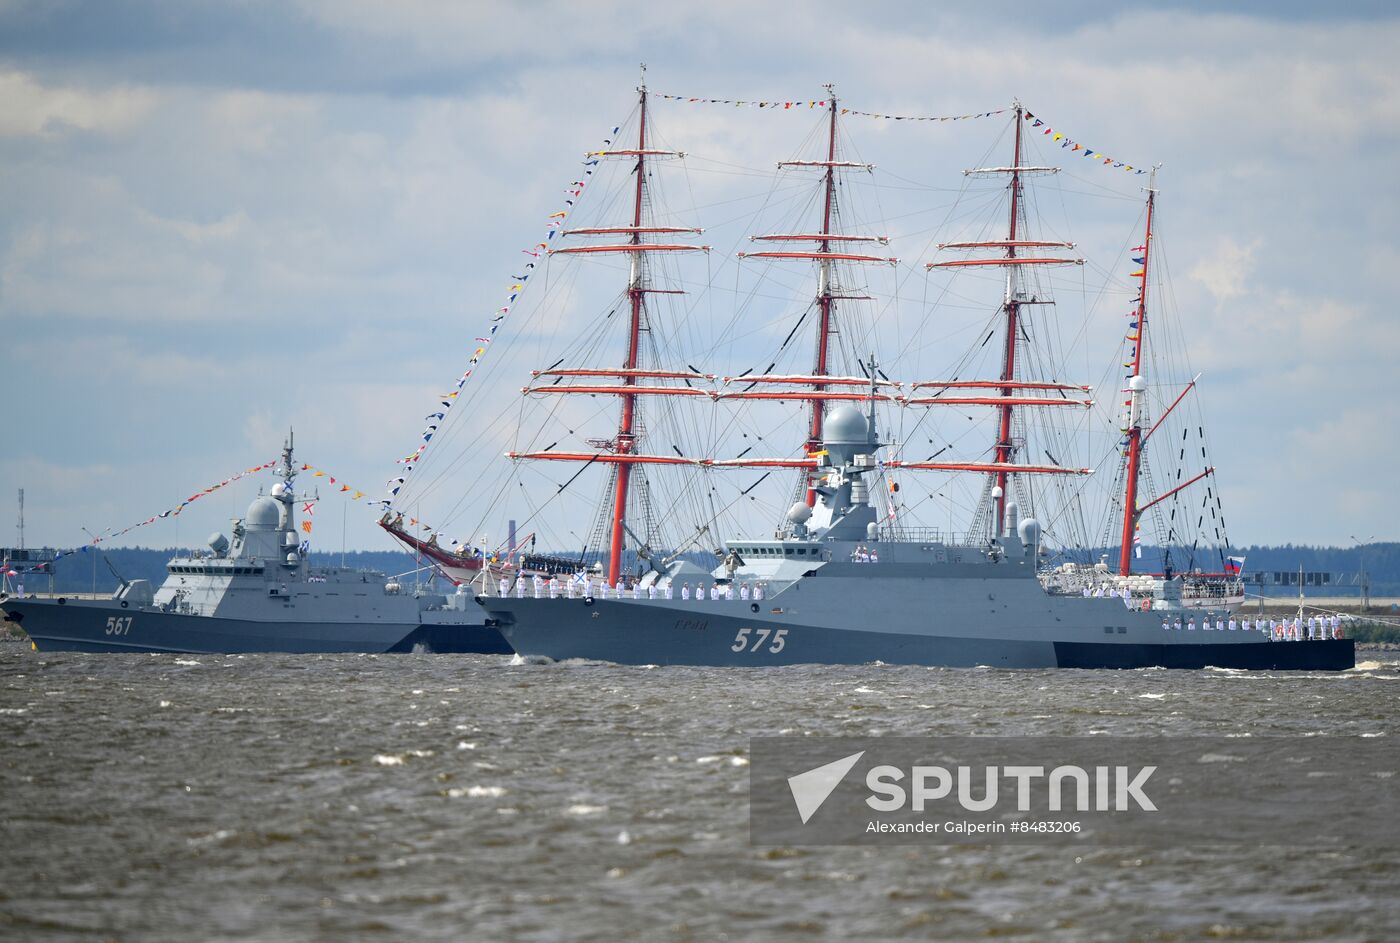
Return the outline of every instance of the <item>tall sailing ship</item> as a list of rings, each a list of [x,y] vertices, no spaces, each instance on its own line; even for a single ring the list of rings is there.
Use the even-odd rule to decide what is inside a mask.
[[[544,519],[555,499],[575,502],[579,477],[603,473],[593,524],[578,559],[480,580],[477,601],[519,654],[640,664],[755,665],[886,662],[944,666],[1342,669],[1355,662],[1351,640],[1328,637],[1280,645],[1268,632],[1241,629],[1231,612],[1243,599],[1238,574],[1167,562],[1157,573],[1133,573],[1140,523],[1213,472],[1174,482],[1151,497],[1143,450],[1182,398],[1149,423],[1148,384],[1143,375],[1155,191],[1150,188],[1122,410],[1119,565],[1055,559],[1039,515],[1053,492],[1084,509],[1081,482],[1092,472],[1031,446],[1032,416],[1094,415],[1090,385],[1067,380],[1036,345],[1038,307],[1053,304],[1037,273],[1084,264],[1069,241],[1041,237],[1027,224],[1026,181],[1057,169],[1025,161],[1023,109],[1014,106],[1012,162],[966,173],[1005,180],[1007,226],[1002,233],[940,244],[928,272],[998,272],[1001,299],[981,350],[999,333],[1000,370],[994,375],[933,380],[890,378],[878,354],[882,339],[858,306],[889,301],[862,287],[858,268],[899,265],[884,249],[890,238],[850,228],[849,179],[875,168],[842,155],[837,95],[828,86],[820,154],[779,164],[782,173],[815,174],[814,225],[754,234],[739,264],[760,266],[768,284],[789,285],[792,263],[816,271],[815,291],[767,364],[728,375],[705,364],[724,341],[693,330],[697,301],[676,306],[688,283],[670,261],[712,250],[694,239],[704,231],[660,209],[657,168],[681,154],[657,142],[645,86],[639,89],[635,142],[589,155],[628,167],[623,220],[564,231],[552,265],[581,257],[622,260],[626,287],[599,324],[587,328],[555,363],[533,371],[522,393],[564,431],[556,438],[522,416],[510,458],[518,469],[559,462],[577,466],[531,514]],[[932,473],[976,485],[966,533],[917,525],[900,499],[900,477]],[[961,437],[923,459],[909,453],[926,416],[944,409],[992,412],[993,441],[966,458],[942,457]],[[733,509],[770,476],[792,475],[791,502],[774,525]],[[762,475],[719,509],[714,477],[746,470]],[[736,315],[712,318],[762,348],[764,326]],[[1083,433],[1085,423],[1050,418],[1044,425],[1054,442]],[[810,367],[787,369],[802,334],[812,337]],[[708,445],[737,439],[744,446],[726,457],[706,452]],[[621,333],[622,361],[606,362],[612,332]],[[664,533],[681,519],[695,528],[685,541]],[[610,413],[615,426],[605,437],[586,433]],[[742,536],[718,533],[722,520],[738,520]],[[761,455],[784,437],[789,454]],[[712,301],[718,293],[713,274],[702,284]],[[700,551],[717,542],[707,566]]]

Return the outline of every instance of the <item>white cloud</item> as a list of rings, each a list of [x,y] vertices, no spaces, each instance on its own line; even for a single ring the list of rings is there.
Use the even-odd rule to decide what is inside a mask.
[[[96,90],[67,86],[44,86],[31,75],[14,71],[2,71],[0,75],[0,136],[23,136],[53,139],[72,131],[96,132],[111,135],[131,130],[149,117],[159,104],[160,96],[154,89],[133,86]]]
[[[1247,245],[1240,245],[1225,237],[1216,239],[1216,248],[1211,254],[1197,262],[1189,272],[1190,276],[1203,284],[1213,297],[1218,309],[1226,303],[1242,296],[1253,269],[1254,255],[1261,242],[1256,240]]]

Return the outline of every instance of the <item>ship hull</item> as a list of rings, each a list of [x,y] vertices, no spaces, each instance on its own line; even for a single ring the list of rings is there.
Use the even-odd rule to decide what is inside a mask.
[[[827,608],[821,620],[804,621],[773,610],[783,608],[743,601],[605,600],[478,598],[514,649],[523,656],[596,660],[632,664],[758,667],[814,663],[843,664],[884,663],[942,667],[1053,668],[1224,668],[1258,670],[1344,670],[1354,666],[1354,644],[1349,638],[1276,643],[1255,632],[1163,631],[1154,617],[1140,618],[1118,606],[1095,606],[1089,616],[1073,621],[1071,605],[1035,624],[1010,627],[1002,620],[961,612],[941,620],[934,608],[918,620],[904,620],[870,610],[842,625],[838,609]],[[1118,625],[1099,626],[1106,619],[1127,624],[1120,635]]]
[[[1355,665],[1354,641],[1350,639],[1314,639],[1301,641],[1243,644],[1124,644],[1055,642],[1057,668],[1128,669],[1151,667],[1186,669],[1221,668],[1243,670],[1293,670],[1336,671],[1352,669]]]
[[[489,654],[510,655],[515,652],[499,630],[485,624],[485,618],[478,616],[475,622],[429,623],[420,625],[404,640],[389,651],[394,652],[426,652],[438,654]]]
[[[203,653],[384,653],[413,651],[507,653],[511,650],[499,632],[477,621],[465,619],[460,623],[437,623],[368,621],[272,621],[184,615],[139,608],[122,608],[114,602],[71,600],[5,600],[5,619],[21,626],[39,651]]]

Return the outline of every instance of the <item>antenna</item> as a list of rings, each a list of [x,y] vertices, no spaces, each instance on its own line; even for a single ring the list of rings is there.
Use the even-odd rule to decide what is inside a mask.
[[[293,464],[294,434],[293,429],[289,428],[282,455],[282,468],[274,472],[284,478],[290,488],[292,482],[296,475],[296,470]]]
[[[24,519],[24,511],[25,493],[23,487],[18,490],[18,548],[22,550],[25,546],[24,530],[25,526]]]
[[[1141,188],[1147,192],[1152,193],[1158,192],[1155,183],[1155,179],[1157,172],[1163,167],[1162,163],[1158,163],[1153,166],[1151,170],[1147,187]]]
[[[869,354],[870,394],[868,408],[868,420],[871,442],[879,441],[875,431],[877,387],[878,383],[878,363],[874,351]]]

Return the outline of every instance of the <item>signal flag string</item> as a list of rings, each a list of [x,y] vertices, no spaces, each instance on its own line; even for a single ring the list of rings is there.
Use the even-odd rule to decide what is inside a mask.
[[[498,330],[525,289],[539,262],[546,254],[549,243],[556,236],[584,190],[599,163],[599,158],[590,153],[584,162],[581,177],[569,183],[562,208],[547,216],[544,239],[521,253],[531,257],[519,274],[513,275],[505,304],[494,311],[489,321],[489,329],[475,338],[476,346],[469,358],[464,371],[457,378],[451,390],[438,394],[437,409],[424,417],[427,424],[420,435],[420,442],[413,452],[397,460],[402,472],[387,482],[387,497],[373,503],[389,511],[438,430],[457,401],[461,391],[491,344]],[[621,127],[616,125],[603,141],[605,150],[611,144]]]

